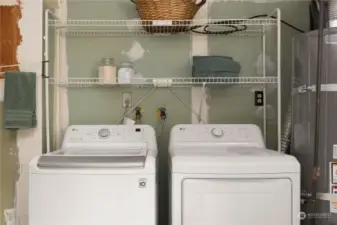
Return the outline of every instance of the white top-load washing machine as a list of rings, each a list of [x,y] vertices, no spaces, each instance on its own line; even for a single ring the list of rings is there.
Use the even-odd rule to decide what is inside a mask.
[[[259,128],[254,125],[177,125],[172,129],[169,144],[171,177],[170,198],[170,213],[171,225],[299,225],[300,199],[300,165],[294,157],[265,149],[265,145]]]
[[[157,203],[156,192],[156,161],[157,149],[155,131],[151,126],[137,125],[128,126],[122,125],[91,125],[87,126],[71,126],[66,130],[61,150],[37,157],[30,162],[29,179],[29,225],[156,225],[156,207]]]

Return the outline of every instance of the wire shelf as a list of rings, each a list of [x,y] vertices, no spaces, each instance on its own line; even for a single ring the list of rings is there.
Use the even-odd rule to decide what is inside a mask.
[[[80,30],[78,31],[70,31],[60,32],[60,35],[64,36],[73,37],[124,37],[145,36],[153,36],[157,37],[176,36],[186,36],[186,32],[168,33],[150,33],[143,31],[136,31],[132,32],[120,30],[118,31],[106,31],[92,30],[88,31]],[[263,35],[263,32],[259,30],[246,30],[244,31],[239,31],[231,33],[225,34],[228,36],[259,36]],[[206,34],[200,33],[194,33],[197,35],[204,35]],[[221,35],[220,33],[214,34],[216,33],[212,34],[209,35]]]
[[[192,77],[175,77],[173,78],[133,78],[130,83],[121,84],[116,81],[116,84],[105,84],[104,81],[97,78],[70,78],[66,81],[61,81],[57,83],[58,86],[63,87],[79,87],[77,88],[86,87],[128,87],[132,86],[145,87],[189,87],[205,85],[255,85],[272,84],[276,84],[278,81],[277,77],[198,77],[200,78]],[[50,77],[49,82],[51,84],[56,84],[54,79]]]
[[[60,34],[69,36],[80,37],[102,37],[125,36],[129,35],[150,36],[184,35],[190,33],[204,35],[202,34],[215,35],[254,36],[263,34],[262,31],[264,26],[277,26],[277,20],[272,18],[265,18],[261,19],[212,19],[190,20],[121,20],[68,20],[66,23],[59,20],[49,20],[49,26],[59,28],[61,27]]]

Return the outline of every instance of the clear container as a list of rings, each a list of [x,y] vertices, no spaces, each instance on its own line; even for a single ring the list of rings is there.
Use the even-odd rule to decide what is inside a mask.
[[[132,78],[134,77],[135,72],[133,64],[130,62],[123,62],[125,63],[121,63],[118,70],[118,83],[123,84],[130,84],[132,82]]]
[[[117,73],[117,69],[114,63],[114,58],[113,58],[106,57],[102,59],[101,62],[99,66],[99,79],[101,84],[116,84]]]

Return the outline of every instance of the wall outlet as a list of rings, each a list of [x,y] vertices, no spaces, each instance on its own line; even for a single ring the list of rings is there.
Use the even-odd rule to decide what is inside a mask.
[[[264,95],[263,91],[255,91],[254,94],[254,105],[257,106],[263,106],[264,104]]]
[[[132,96],[130,92],[123,92],[122,95],[122,105],[124,108],[129,107],[133,106],[132,105]]]

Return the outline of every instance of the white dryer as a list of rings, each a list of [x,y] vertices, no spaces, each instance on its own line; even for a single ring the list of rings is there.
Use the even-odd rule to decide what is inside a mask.
[[[171,182],[170,187],[170,225],[293,225],[299,225],[300,221],[298,216],[300,212],[300,165],[294,157],[282,154],[265,148],[260,129],[254,125],[177,125],[171,131],[169,147],[170,157]]]
[[[35,158],[30,162],[29,179],[29,225],[36,225],[132,225],[156,225],[156,207],[157,203],[156,192],[156,161],[157,149],[155,131],[151,126],[137,125],[128,126],[122,125],[91,125],[87,126],[70,126],[66,131],[61,150]]]

